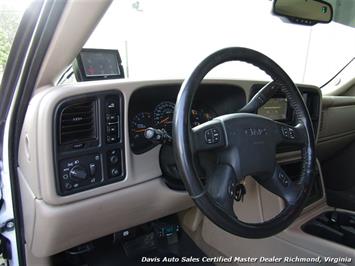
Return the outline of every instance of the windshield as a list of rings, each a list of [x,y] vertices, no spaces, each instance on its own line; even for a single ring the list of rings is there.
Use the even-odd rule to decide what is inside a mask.
[[[97,48],[118,49],[123,62],[126,78],[147,79],[185,78],[196,65],[207,56],[217,50],[231,46],[247,47],[260,51],[273,59],[286,71],[295,82],[311,84],[321,86],[329,80],[354,57],[355,37],[355,29],[335,22],[328,24],[318,24],[312,27],[286,23],[276,16],[272,15],[272,1],[260,0],[143,0],[136,1],[122,0],[114,2],[86,44],[86,48]],[[263,80],[269,79],[266,75],[256,68],[245,64],[233,62],[224,64],[213,71],[208,77],[221,78]]]
[[[14,0],[10,1],[6,0],[0,0],[0,84],[2,79],[2,78],[10,51],[11,46],[12,44],[21,18],[30,1],[22,0]]]

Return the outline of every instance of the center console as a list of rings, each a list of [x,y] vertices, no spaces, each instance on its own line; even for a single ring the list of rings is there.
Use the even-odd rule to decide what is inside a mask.
[[[350,213],[344,212],[333,211],[329,211],[321,214],[306,223],[302,226],[302,230],[307,233],[318,237],[350,247],[355,249],[355,215]]]
[[[111,92],[89,94],[75,98],[70,98],[59,103],[54,114],[54,162],[56,169],[56,188],[57,194],[63,196],[124,180],[125,176],[124,140],[123,119],[123,96],[115,90]]]

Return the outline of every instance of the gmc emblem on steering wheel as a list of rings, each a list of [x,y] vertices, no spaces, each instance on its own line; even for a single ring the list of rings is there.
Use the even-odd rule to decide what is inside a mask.
[[[248,128],[244,130],[245,135],[250,136],[260,136],[267,135],[267,129],[265,128]]]

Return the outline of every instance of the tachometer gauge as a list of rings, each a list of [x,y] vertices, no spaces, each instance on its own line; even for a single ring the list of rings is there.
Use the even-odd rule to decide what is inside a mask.
[[[190,119],[191,123],[191,127],[194,127],[199,125],[203,123],[204,122],[203,119],[203,113],[199,110],[192,109],[191,111],[191,115]]]
[[[154,119],[155,127],[159,129],[165,129],[170,136],[172,135],[172,123],[174,112],[175,104],[169,101],[165,101],[160,103],[155,107],[154,112]]]
[[[152,144],[148,141],[147,141],[144,135],[145,130],[149,127],[153,127],[153,119],[151,113],[147,112],[140,112],[135,115],[131,121],[130,126],[131,146],[133,150],[138,150],[144,149],[151,145]]]
[[[211,120],[216,117],[216,113],[213,111],[205,108],[203,109],[192,109],[191,114],[191,119],[190,117],[191,123],[191,127],[194,127]]]

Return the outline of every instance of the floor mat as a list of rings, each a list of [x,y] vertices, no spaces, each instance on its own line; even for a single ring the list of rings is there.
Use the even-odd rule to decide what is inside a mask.
[[[215,264],[204,262],[202,262],[202,258],[206,256],[184,232],[180,232],[179,243],[163,246],[162,246],[152,251],[132,257],[127,257],[121,245],[119,244],[108,246],[103,246],[99,247],[93,252],[85,256],[85,260],[88,266],[122,266],[149,265],[165,265],[169,264],[176,265],[196,265],[194,266],[203,265],[207,266]],[[197,262],[190,262],[188,261],[193,259]]]

